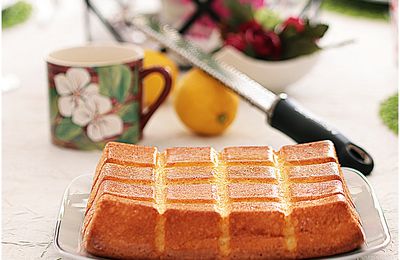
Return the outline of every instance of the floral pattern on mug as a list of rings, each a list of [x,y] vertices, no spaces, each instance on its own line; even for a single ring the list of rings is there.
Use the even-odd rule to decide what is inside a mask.
[[[99,96],[95,96],[83,105],[77,108],[72,116],[72,122],[80,126],[87,126],[87,134],[90,139],[95,142],[98,142],[108,138],[116,135],[120,135],[123,131],[123,121],[118,115],[114,114],[108,114],[112,109],[112,104],[110,99],[106,97],[98,95]]]
[[[77,125],[83,127],[87,126],[87,135],[92,141],[97,142],[101,141],[113,136],[122,134],[123,128],[123,122],[121,118],[115,114],[105,115],[112,110],[112,102],[109,98],[100,94],[98,85],[90,82],[90,75],[87,70],[80,68],[69,68],[64,75],[64,73],[57,74],[54,79],[56,89],[60,97],[58,100],[58,106],[60,114],[65,117],[72,117],[72,122]]]
[[[90,99],[94,95],[98,95],[98,88],[97,84],[90,83],[90,75],[85,69],[79,68],[72,68],[67,70],[66,74],[62,73],[58,74],[54,77],[55,85],[57,92],[60,96],[58,100],[58,106],[60,114],[65,117],[70,117],[73,113],[75,109],[84,104],[86,100]]]
[[[98,75],[98,81],[86,68],[69,68],[65,71],[55,74],[54,79],[54,83],[55,97],[50,90],[51,97],[55,102],[59,116],[55,115],[54,121],[60,120],[55,129],[55,134],[58,139],[65,142],[71,141],[78,145],[95,148],[90,144],[103,146],[104,142],[110,138],[119,137],[118,141],[132,142],[136,141],[138,137],[138,120],[135,116],[138,110],[138,103],[136,99],[130,100],[126,100],[130,92],[133,95],[137,94],[138,82],[134,81],[133,92],[128,91],[132,83],[130,69],[124,65],[97,68],[93,71]]]

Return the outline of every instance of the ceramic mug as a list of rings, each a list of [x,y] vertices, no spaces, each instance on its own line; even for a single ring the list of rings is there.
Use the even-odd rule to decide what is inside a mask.
[[[141,139],[143,129],[152,115],[169,94],[171,87],[171,78],[168,71],[160,67],[155,67],[143,69],[143,49],[135,45],[129,44],[92,44],[85,46],[63,49],[50,53],[47,58],[50,109],[51,137],[54,144],[66,147],[85,150],[102,149],[107,141],[117,141],[131,143],[136,143]],[[144,111],[142,105],[142,97],[143,91],[142,82],[145,77],[153,73],[158,73],[162,75],[165,81],[163,90],[158,100]]]

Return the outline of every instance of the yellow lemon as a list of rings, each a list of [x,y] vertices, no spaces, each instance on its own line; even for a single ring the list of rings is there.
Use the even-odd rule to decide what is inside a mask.
[[[177,66],[167,55],[157,51],[151,50],[145,50],[143,63],[143,67],[146,68],[155,66],[159,66],[163,67],[168,70],[171,76],[172,80],[172,88],[171,93],[172,93],[179,71]],[[143,97],[144,107],[148,106],[154,103],[161,93],[164,85],[164,78],[159,74],[155,73],[146,77],[143,82],[143,86],[144,90]]]
[[[175,110],[179,117],[186,126],[194,132],[200,135],[218,135],[222,133],[229,127],[236,117],[239,101],[238,96],[229,90],[221,83],[204,72],[198,69],[192,69],[185,75],[180,80],[177,85],[174,103]]]

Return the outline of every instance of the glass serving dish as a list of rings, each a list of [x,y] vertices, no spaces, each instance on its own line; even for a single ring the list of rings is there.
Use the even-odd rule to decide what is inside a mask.
[[[357,210],[360,216],[365,235],[365,244],[359,249],[346,253],[322,258],[325,259],[355,259],[379,251],[388,245],[390,241],[390,236],[385,218],[376,196],[371,186],[366,178],[359,172],[353,169],[347,168],[343,168],[343,173]],[[56,223],[54,240],[54,244],[59,253],[67,257],[74,259],[105,259],[90,255],[80,248],[81,236],[80,230],[83,222],[87,201],[91,188],[93,175],[81,175],[73,180],[66,189],[62,200],[58,217]]]

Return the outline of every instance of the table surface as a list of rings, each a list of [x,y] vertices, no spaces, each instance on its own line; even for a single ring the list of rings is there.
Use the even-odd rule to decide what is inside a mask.
[[[84,42],[82,6],[78,0],[72,1],[59,1],[59,6],[50,23],[43,24],[36,17],[25,25],[3,32],[2,51],[3,75],[14,74],[21,79],[21,87],[3,94],[2,106],[3,112],[3,184],[2,188],[3,216],[2,252],[4,259],[60,259],[52,244],[55,221],[64,189],[74,177],[93,172],[101,151],[87,152],[59,148],[50,143],[47,88],[44,58],[50,50]],[[368,178],[375,189],[390,228],[392,240],[387,248],[366,258],[371,259],[397,259],[398,180],[398,137],[383,125],[378,115],[379,103],[397,90],[393,27],[390,23],[350,18],[325,12],[322,18],[332,26],[323,43],[331,43],[354,38],[355,43],[344,47],[323,51],[318,64],[304,79],[287,89],[287,93],[341,131],[372,154],[376,164],[374,171]],[[141,144],[157,146],[161,149],[172,146],[198,146],[211,145],[218,149],[230,145],[270,145],[277,149],[283,145],[293,143],[290,139],[265,124],[265,116],[245,103],[241,103],[237,119],[224,136],[206,138],[193,135],[181,124],[169,102],[162,106],[149,123],[145,130],[145,137]]]

